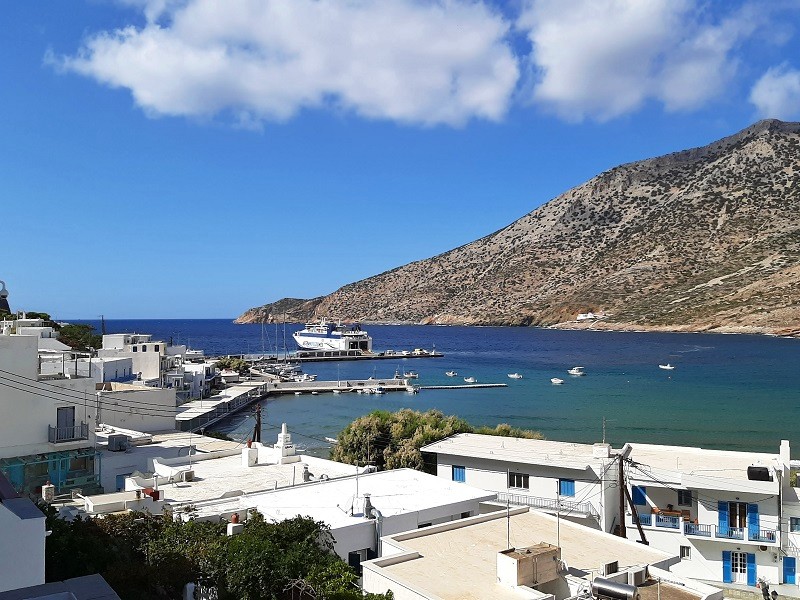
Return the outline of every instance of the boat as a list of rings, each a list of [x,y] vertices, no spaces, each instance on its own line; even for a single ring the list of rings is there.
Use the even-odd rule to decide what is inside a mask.
[[[466,377],[465,379],[464,377],[464,382],[469,383],[476,383],[477,381],[475,377]]]
[[[675,367],[668,363],[664,365],[660,364],[658,365],[660,369],[669,370],[673,370]]]
[[[337,324],[324,318],[314,322],[306,323],[303,329],[292,334],[299,350],[323,351],[345,351],[356,350],[366,353],[372,352],[372,338],[356,323],[348,327],[340,322]]]
[[[375,388],[374,387],[373,393],[378,394],[385,394],[385,390],[383,387],[379,386]]]
[[[444,374],[449,377],[454,377],[458,375],[459,374],[455,371],[448,371]]]
[[[584,368],[585,367],[580,366],[576,366],[568,370],[568,374],[575,376],[581,376],[585,375]]]
[[[560,385],[564,383],[564,380],[559,378],[553,377],[555,378],[551,378],[551,383],[555,385]]]
[[[319,392],[317,391],[312,391],[311,394],[314,395],[319,395]]]
[[[419,392],[419,388],[417,386],[409,385],[406,387],[406,391],[411,394],[416,394]]]
[[[298,396],[302,394],[303,393],[299,391],[295,391],[294,394],[294,395]]]
[[[333,390],[332,390],[334,394],[340,394],[341,392],[341,390],[335,389]]]
[[[520,374],[515,372],[516,373],[509,373],[508,376],[509,378],[514,379],[522,379],[523,377],[524,376]]]
[[[336,444],[338,443],[338,439],[326,436],[325,436],[325,440],[330,443],[332,444]]]
[[[417,373],[413,371],[408,371],[410,372],[405,372],[403,373],[403,377],[407,379],[418,379],[419,377],[418,373]]]

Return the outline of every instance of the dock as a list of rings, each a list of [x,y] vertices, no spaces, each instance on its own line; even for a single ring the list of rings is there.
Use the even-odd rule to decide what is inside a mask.
[[[414,388],[406,378],[387,378],[381,379],[326,381],[306,381],[296,382],[270,381],[244,382],[236,384],[211,397],[189,402],[178,407],[176,418],[176,429],[183,431],[194,431],[205,428],[237,412],[251,404],[264,398],[277,395],[293,394],[332,393],[336,391],[343,393],[356,393],[380,387],[386,392],[407,391]]]
[[[358,350],[326,351],[300,351],[284,356],[244,354],[227,356],[231,358],[240,358],[249,362],[270,364],[288,360],[289,361],[302,363],[311,362],[341,361],[377,360],[417,359],[422,358],[442,358],[445,354],[434,350],[422,350],[405,353],[391,350],[375,353]]]
[[[418,386],[420,390],[451,390],[456,389],[495,388],[508,387],[508,384],[502,383],[476,383],[475,384],[447,385]]]

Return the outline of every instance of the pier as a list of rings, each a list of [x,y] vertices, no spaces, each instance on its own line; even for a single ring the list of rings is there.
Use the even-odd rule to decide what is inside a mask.
[[[286,360],[299,363],[314,362],[337,361],[380,360],[415,359],[420,358],[442,358],[444,354],[435,350],[418,350],[411,352],[400,352],[392,350],[376,353],[353,350],[332,351],[328,350],[312,351],[299,351],[285,356],[248,354],[228,355],[229,358],[240,358],[252,363],[262,363],[269,364],[281,362]]]
[[[502,383],[477,383],[473,384],[451,385],[439,385],[419,386],[419,389],[424,390],[449,390],[458,389],[495,388],[508,387],[508,384]]]

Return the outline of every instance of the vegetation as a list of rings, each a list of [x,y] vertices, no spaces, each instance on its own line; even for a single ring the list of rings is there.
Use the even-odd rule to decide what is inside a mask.
[[[90,348],[96,349],[102,347],[102,336],[94,333],[95,329],[93,326],[86,324],[68,324],[62,326],[59,332],[58,340],[75,350],[86,351]]]
[[[486,427],[475,428],[465,421],[455,416],[446,416],[438,410],[431,410],[423,413],[409,409],[403,409],[397,412],[376,411],[355,420],[340,433],[331,454],[333,460],[351,464],[374,464],[379,470],[406,467],[431,472],[435,469],[435,465],[426,463],[420,448],[425,445],[459,433],[477,433],[510,437],[520,437],[532,439],[542,439],[541,433],[511,427],[507,424],[500,424],[494,428]]]
[[[362,594],[356,586],[357,574],[332,551],[333,541],[327,526],[308,518],[299,517],[276,523],[265,521],[258,512],[249,518],[242,533],[228,538],[225,524],[193,521],[183,522],[144,513],[132,513],[68,522],[57,517],[52,506],[42,505],[47,517],[47,528],[53,532],[46,540],[46,580],[55,581],[99,572],[123,600],[166,599],[179,598],[185,583],[203,581],[218,588],[220,600],[289,600],[291,586],[300,587],[302,600],[362,600]],[[391,600],[391,595],[371,595],[370,600]]]
[[[249,369],[249,363],[243,359],[231,357],[223,357],[216,362],[216,366],[221,369],[228,369],[236,371],[240,373],[247,372]]]

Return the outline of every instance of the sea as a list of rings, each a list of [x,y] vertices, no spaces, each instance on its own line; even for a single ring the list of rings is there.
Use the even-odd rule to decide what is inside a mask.
[[[373,338],[374,351],[422,348],[443,353],[444,357],[305,363],[304,371],[318,375],[319,380],[390,378],[397,371],[417,371],[419,386],[463,384],[463,377],[475,377],[479,383],[504,383],[508,387],[484,389],[422,390],[417,394],[398,392],[381,395],[333,394],[282,396],[261,401],[265,441],[286,422],[297,443],[316,453],[324,452],[328,442],[353,420],[374,410],[433,409],[459,416],[474,425],[494,426],[501,423],[541,432],[546,439],[587,443],[606,441],[616,446],[633,442],[777,453],[781,439],[795,440],[800,455],[800,339],[747,335],[581,331],[525,327],[490,327],[371,325],[364,327]],[[281,357],[295,348],[291,336],[301,325],[238,325],[227,319],[202,320],[106,320],[107,332],[151,333],[156,338],[204,350],[207,355],[278,353]],[[245,439],[254,426],[251,408],[212,427],[237,439]],[[573,366],[584,366],[586,375],[579,378],[566,373]],[[553,376],[564,380],[563,386],[551,384]],[[509,379],[508,373],[522,373],[523,379]],[[456,378],[446,377],[446,370],[459,372]],[[674,365],[673,371],[658,368],[667,363]],[[99,329],[100,322],[86,321]]]

